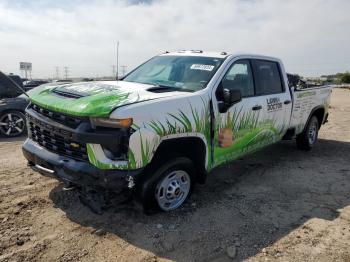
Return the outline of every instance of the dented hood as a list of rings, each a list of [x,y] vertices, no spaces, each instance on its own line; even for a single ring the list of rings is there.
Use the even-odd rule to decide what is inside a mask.
[[[55,86],[49,85],[43,85],[33,89],[28,92],[31,102],[49,110],[78,116],[107,117],[114,109],[121,106],[154,99],[182,94],[182,92],[174,92],[154,93],[147,90],[153,86],[147,84],[119,81],[105,81],[103,82],[93,82],[75,83]]]

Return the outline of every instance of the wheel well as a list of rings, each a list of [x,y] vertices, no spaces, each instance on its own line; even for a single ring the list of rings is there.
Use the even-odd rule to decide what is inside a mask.
[[[152,159],[151,165],[158,165],[174,157],[181,156],[187,157],[192,160],[195,166],[196,172],[195,176],[196,181],[200,183],[204,183],[206,178],[207,173],[205,168],[206,152],[206,148],[205,144],[201,138],[195,137],[187,137],[183,138],[177,138],[173,139],[165,140],[159,145]]]
[[[319,108],[317,109],[313,112],[313,113],[311,117],[314,116],[316,116],[318,120],[319,125],[319,129],[323,123],[324,116],[325,112],[325,109],[323,108]]]

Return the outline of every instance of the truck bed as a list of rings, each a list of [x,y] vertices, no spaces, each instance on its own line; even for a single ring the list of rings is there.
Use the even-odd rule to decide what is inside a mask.
[[[316,109],[319,107],[324,107],[326,111],[325,116],[327,113],[330,101],[330,95],[332,90],[332,86],[321,86],[319,87],[314,87],[303,89],[296,89],[291,92],[294,101],[292,111],[290,123],[290,127],[295,129],[295,135],[299,134],[303,131],[306,124],[311,113],[311,111]]]

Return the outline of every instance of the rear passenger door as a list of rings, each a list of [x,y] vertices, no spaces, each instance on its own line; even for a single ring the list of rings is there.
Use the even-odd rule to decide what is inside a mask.
[[[254,59],[251,60],[254,74],[255,84],[255,96],[258,98],[257,105],[260,109],[260,121],[259,125],[262,130],[264,130],[263,136],[268,143],[272,143],[281,139],[289,127],[290,116],[292,104],[290,94],[283,80],[282,71],[278,62]]]

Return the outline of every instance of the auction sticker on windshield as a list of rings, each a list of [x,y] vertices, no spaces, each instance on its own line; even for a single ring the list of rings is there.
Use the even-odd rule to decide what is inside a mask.
[[[194,64],[189,68],[195,70],[199,70],[212,71],[214,68],[214,66],[212,65],[196,64]]]

